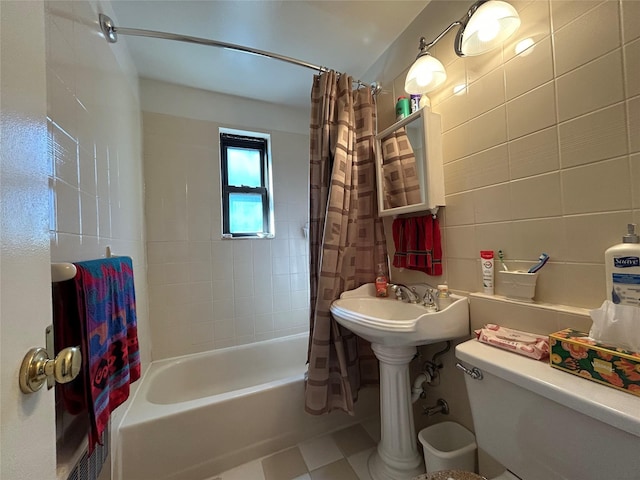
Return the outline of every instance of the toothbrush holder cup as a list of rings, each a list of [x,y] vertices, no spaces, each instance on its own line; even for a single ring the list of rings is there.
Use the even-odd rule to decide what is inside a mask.
[[[506,298],[524,302],[533,302],[535,291],[538,273],[529,273],[525,271],[499,271],[499,281],[497,286],[500,293],[505,294]]]

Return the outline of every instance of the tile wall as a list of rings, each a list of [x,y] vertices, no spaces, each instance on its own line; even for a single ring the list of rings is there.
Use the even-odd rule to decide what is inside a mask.
[[[455,31],[442,39],[431,52],[447,67],[448,81],[430,96],[433,110],[442,116],[446,208],[443,213],[445,266],[444,278],[453,289],[469,292],[481,291],[479,250],[503,250],[510,269],[529,268],[543,251],[552,258],[539,275],[536,301],[588,308],[599,306],[605,298],[604,249],[621,241],[628,222],[640,223],[640,2],[632,0],[612,1],[575,1],[537,0],[512,2],[520,13],[522,24],[515,37],[498,49],[478,57],[457,58],[451,48]],[[380,108],[381,123],[393,123],[393,99],[402,92],[406,70],[395,77],[395,97],[387,96]],[[432,2],[417,19],[418,25],[428,25],[425,14],[444,8],[441,2]],[[515,53],[516,45],[529,38],[534,44],[520,54]],[[404,37],[407,49],[416,47],[417,38]],[[467,86],[454,96],[453,86]]]
[[[307,243],[303,231],[308,215],[308,133],[300,133],[288,115],[302,117],[298,124],[308,125],[308,113],[288,112],[285,108],[144,79],[142,83],[144,138],[144,155],[149,287],[154,359],[198,352],[308,331],[309,301]],[[221,214],[218,127],[227,127],[271,134],[276,239],[221,239]],[[196,105],[210,104],[208,113],[185,107],[194,96],[202,98]],[[182,105],[168,105],[171,100]]]
[[[56,262],[85,260],[104,257],[107,245],[116,254],[132,257],[134,265],[139,337],[143,367],[149,362],[151,349],[148,317],[143,198],[141,117],[139,104],[137,76],[123,45],[109,45],[99,33],[98,12],[104,12],[94,4],[83,1],[47,1],[45,27],[47,51],[47,107],[49,138],[49,178],[51,261]],[[57,429],[60,455],[82,442],[70,426],[75,418],[59,414]],[[116,424],[125,407],[120,407],[112,416],[112,422]]]
[[[540,273],[535,305],[508,301],[501,296],[470,295],[471,329],[490,322],[543,334],[569,327],[587,331],[591,325],[588,309],[600,306],[605,297],[604,250],[620,241],[628,222],[640,223],[640,1],[591,1],[525,0],[511,2],[519,12],[523,23],[515,38],[494,51],[477,57],[457,58],[452,50],[453,34],[446,35],[431,53],[445,64],[448,75],[446,83],[430,96],[433,110],[442,115],[446,206],[441,212],[446,272],[438,279],[416,272],[392,270],[392,278],[399,281],[447,282],[455,291],[481,292],[479,253],[480,249],[504,250],[509,268],[528,268],[543,251],[552,258]],[[378,117],[381,129],[394,122],[394,100],[403,93],[405,75],[416,54],[420,35],[432,40],[451,22],[461,17],[472,2],[432,1],[364,77],[392,87],[394,94],[379,97]],[[433,399],[446,398],[452,410],[449,419],[474,428],[462,375],[456,368],[452,350],[442,356],[441,384],[428,390],[427,400],[414,405],[416,430],[443,419],[423,416],[421,405],[434,405]],[[422,362],[442,350],[442,343],[419,348]],[[516,56],[514,47],[525,38],[532,38],[533,46]],[[395,251],[390,231],[391,219],[385,219],[389,253]],[[454,86],[466,85],[458,96],[453,94]],[[416,376],[421,366],[418,361],[411,364]]]

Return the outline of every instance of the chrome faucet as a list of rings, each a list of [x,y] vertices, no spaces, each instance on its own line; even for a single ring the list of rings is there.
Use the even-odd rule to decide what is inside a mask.
[[[391,284],[389,285],[395,293],[396,299],[402,301],[406,298],[409,303],[415,304],[419,303],[419,297],[414,287],[409,287],[403,284],[395,283],[397,284]]]

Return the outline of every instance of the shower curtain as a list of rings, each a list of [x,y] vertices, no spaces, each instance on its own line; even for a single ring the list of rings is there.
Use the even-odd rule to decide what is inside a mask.
[[[330,313],[330,305],[343,292],[375,280],[377,264],[383,263],[386,272],[386,244],[382,222],[377,213],[374,153],[375,136],[375,107],[370,87],[352,90],[352,77],[331,71],[314,77],[311,99],[312,103],[310,134],[310,278],[311,305],[308,368],[305,395],[305,410],[313,414],[322,414],[337,409],[353,414],[358,391],[361,386],[378,383],[378,364],[369,343],[338,324]]]

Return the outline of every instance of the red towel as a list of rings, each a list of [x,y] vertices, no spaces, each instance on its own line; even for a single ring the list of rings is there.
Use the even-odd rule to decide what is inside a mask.
[[[442,250],[441,233],[439,225],[439,221],[437,217],[434,217],[432,223],[433,245],[432,262],[432,266],[430,275],[434,276],[438,276],[442,275],[443,271],[442,264],[442,257],[443,255]]]
[[[405,221],[401,218],[395,218],[392,225],[393,236],[395,247],[395,252],[393,260],[393,266],[397,268],[407,268],[407,249],[405,227]]]
[[[428,273],[432,265],[433,240],[432,223],[431,216],[424,216],[407,219],[407,231],[408,241],[407,256],[408,267],[410,268]]]
[[[73,280],[52,283],[53,326],[54,330],[54,348],[56,353],[67,347],[74,346],[83,347],[80,319],[78,310],[75,284]],[[83,376],[81,375],[72,381],[64,384],[56,384],[57,393],[61,399],[64,409],[71,414],[76,415],[86,411],[86,399]]]
[[[429,214],[424,216],[402,219],[398,218],[393,221],[393,234],[396,251],[393,264],[396,268],[406,268],[421,271],[432,276],[442,276],[442,255],[441,236],[438,219]]]

